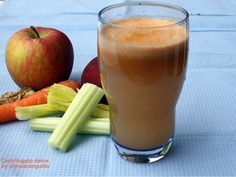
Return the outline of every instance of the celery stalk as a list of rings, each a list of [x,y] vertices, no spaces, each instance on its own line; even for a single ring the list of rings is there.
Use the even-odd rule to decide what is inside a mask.
[[[61,111],[65,112],[69,106],[76,94],[76,92],[72,89],[62,85],[58,84],[55,84],[49,89],[47,99],[50,106]],[[104,104],[98,104],[91,116],[94,117],[108,117],[109,115],[109,106]]]
[[[98,104],[97,107],[103,110],[109,111],[109,105],[103,104]]]
[[[58,84],[54,84],[54,85],[50,87],[48,91],[48,95],[52,94],[52,95],[60,97],[62,95],[63,95],[63,99],[65,100],[72,101],[75,96],[76,96],[76,92],[72,89],[68,87]],[[65,99],[66,98],[68,99]]]
[[[48,104],[57,109],[61,111],[65,112],[69,106],[76,94],[76,92],[72,89],[68,87],[60,85],[61,84],[55,84],[49,88],[47,98]]]
[[[35,118],[40,117],[49,116],[57,114],[62,114],[67,110],[68,106],[64,106],[59,103],[60,102],[56,102],[52,104],[35,105],[33,106],[21,107],[17,107],[16,110],[16,117],[20,120],[26,120]],[[109,117],[109,112],[105,110],[100,108],[100,104],[98,104],[91,115],[91,116],[96,118]],[[63,110],[65,111],[62,111]]]
[[[78,129],[77,133],[82,134],[86,134],[105,135],[109,135],[109,123],[109,118],[88,118],[84,124],[84,126],[79,129]],[[29,124],[32,130],[37,131],[43,131],[52,132],[59,123],[61,120],[61,118],[52,117],[48,117],[46,118],[39,118],[33,119],[29,121]]]
[[[53,108],[59,110],[63,112],[67,112],[66,111],[69,106],[70,105],[66,106],[65,106],[61,104],[63,102],[61,101],[54,102],[55,100],[54,101],[50,101],[48,104]]]
[[[17,119],[22,120],[27,120],[31,118],[41,117],[56,114],[62,114],[62,112],[56,109],[55,109],[47,104],[40,104],[42,105],[38,105],[23,107],[17,107],[15,108],[16,112],[16,115]]]
[[[106,110],[102,109],[98,106],[96,107],[95,108],[91,115],[93,117],[109,117],[109,112]]]
[[[66,151],[69,147],[71,143],[73,138],[77,132],[81,127],[86,120],[89,115],[91,115],[92,112],[104,94],[103,90],[96,86],[92,84],[86,83],[81,87],[80,91],[76,95],[72,102],[63,116],[62,119],[53,132],[48,142],[50,146],[57,148],[62,151]]]

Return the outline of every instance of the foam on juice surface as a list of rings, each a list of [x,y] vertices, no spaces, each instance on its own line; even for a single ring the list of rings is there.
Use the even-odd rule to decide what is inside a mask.
[[[164,19],[144,18],[127,18],[129,19],[112,21],[113,26],[104,28],[103,31],[107,38],[111,40],[129,45],[152,47],[163,47],[171,45],[182,42],[182,41],[186,40],[186,29],[179,25],[175,25],[177,21]]]

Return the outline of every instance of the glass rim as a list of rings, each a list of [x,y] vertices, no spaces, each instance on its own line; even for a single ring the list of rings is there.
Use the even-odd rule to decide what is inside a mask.
[[[98,21],[105,24],[119,28],[140,29],[158,29],[171,27],[179,25],[188,20],[189,16],[189,13],[183,8],[177,5],[166,3],[151,1],[131,1],[129,2],[125,2],[113,4],[105,7],[99,11],[98,16]],[[128,5],[133,6],[131,5],[142,6],[140,5],[147,6],[152,6],[163,7],[176,10],[183,13],[185,16],[184,18],[172,24],[160,26],[144,27],[132,26],[120,25],[113,23],[113,22],[102,17],[102,14],[108,11],[116,8],[121,7],[130,6]]]

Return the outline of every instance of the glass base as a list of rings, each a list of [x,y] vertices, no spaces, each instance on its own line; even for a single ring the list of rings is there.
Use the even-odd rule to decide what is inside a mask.
[[[149,150],[136,150],[130,149],[120,145],[114,141],[115,147],[116,148],[119,155],[124,159],[131,162],[140,163],[152,163],[158,161],[164,157],[166,155],[170,148],[172,143],[173,138],[170,138],[168,142],[165,144],[157,148]]]

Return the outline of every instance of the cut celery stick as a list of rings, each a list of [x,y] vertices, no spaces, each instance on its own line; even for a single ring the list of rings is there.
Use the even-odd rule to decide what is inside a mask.
[[[66,112],[67,108],[68,110],[69,105],[67,106],[65,106],[61,104],[63,102],[61,101],[54,102],[55,100],[54,101],[50,101],[48,104],[53,108],[59,110],[63,112]]]
[[[109,105],[103,104],[98,104],[97,107],[103,110],[109,111]]]
[[[60,117],[45,117],[43,118],[38,118],[32,119],[29,121],[30,123],[31,124],[47,125],[45,126],[49,125],[55,126],[63,119]],[[91,122],[104,122],[109,123],[109,118],[93,118],[89,117],[87,118],[86,119],[86,123],[89,124]]]
[[[55,108],[56,108],[61,111],[65,112],[69,106],[76,94],[76,92],[72,89],[62,85],[59,84],[55,84],[49,88],[47,98],[48,104]]]
[[[22,120],[27,120],[33,118],[46,116],[51,115],[58,114],[62,114],[62,112],[52,107],[47,104],[40,104],[42,105],[38,105],[23,107],[17,107],[15,108],[16,112],[16,115],[17,119]]]
[[[39,117],[50,116],[56,114],[62,114],[67,110],[68,106],[64,106],[59,103],[55,102],[56,103],[50,104],[36,105],[32,106],[22,107],[17,107],[16,110],[16,115],[19,120],[26,120]],[[95,109],[91,115],[93,117],[99,118],[100,117],[109,117],[109,112],[102,109],[100,109],[99,104]]]
[[[96,107],[95,108],[92,113],[91,116],[94,117],[109,117],[109,111],[102,109],[98,106]]]
[[[86,128],[88,129],[82,129],[81,132],[78,133],[80,134],[95,135],[109,135],[110,133],[109,129],[92,129]],[[107,126],[106,123],[104,126],[108,127]],[[100,124],[102,123],[97,123]]]
[[[76,93],[74,90],[62,85],[58,84],[55,84],[49,89],[47,98],[48,104],[52,107],[61,111],[65,112],[69,106],[76,94]],[[91,116],[94,117],[108,117],[109,115],[109,106],[104,104],[98,104]]]
[[[71,143],[73,138],[81,126],[83,126],[84,121],[89,117],[104,94],[103,90],[96,86],[92,84],[86,83],[81,87],[80,91],[76,95],[71,104],[63,116],[62,119],[53,132],[48,142],[50,146],[57,148],[62,151],[66,151],[69,147]]]
[[[68,101],[69,100],[64,100],[64,98],[62,94],[61,97],[56,96],[48,95],[47,99],[49,104],[56,103],[60,103],[60,105],[62,105],[66,107],[70,107],[69,106],[73,99]]]
[[[78,129],[77,133],[82,134],[86,134],[105,135],[109,135],[110,130],[109,126],[110,128],[109,118],[88,118],[84,124],[80,129]],[[41,131],[52,132],[61,120],[61,118],[52,117],[49,117],[45,118],[39,118],[33,119],[29,121],[29,124],[32,130],[37,131]]]
[[[55,96],[61,97],[59,96],[63,95],[64,100],[69,100],[67,101],[74,100],[72,99],[76,96],[76,92],[72,89],[68,87],[58,84],[54,84],[54,85],[50,87],[48,91],[48,95],[51,94]],[[68,99],[65,99],[66,98]]]
[[[71,101],[67,101],[63,100],[63,95],[61,95],[61,98],[56,97],[51,95],[48,95],[47,100],[49,105],[54,108],[59,110],[65,112],[69,106],[71,104],[72,100]]]

